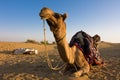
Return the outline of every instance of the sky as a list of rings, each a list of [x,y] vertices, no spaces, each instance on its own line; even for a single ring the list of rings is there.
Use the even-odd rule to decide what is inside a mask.
[[[43,34],[43,21],[40,19],[39,14],[40,10],[44,7],[47,7],[51,9],[55,12],[62,14],[67,13],[68,15],[68,17],[65,22],[66,22],[67,26],[67,40],[70,41],[71,37],[77,32],[81,30],[85,31],[87,33],[92,36],[96,34],[100,35],[101,36],[101,40],[104,41],[115,43],[120,43],[120,0],[0,0],[0,41],[20,42],[25,41],[29,39],[38,41],[42,41],[44,39]],[[49,28],[49,27],[46,22],[45,27],[46,25],[46,32],[47,40],[50,42],[54,41],[54,38],[52,33]]]

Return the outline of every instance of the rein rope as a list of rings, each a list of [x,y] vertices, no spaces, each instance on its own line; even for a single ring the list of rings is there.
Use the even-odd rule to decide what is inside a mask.
[[[62,69],[65,65],[66,67],[66,64],[62,64],[64,65],[58,67],[58,63],[54,68],[48,54],[47,46],[46,41],[46,33],[45,20],[43,20],[43,24],[44,34],[44,40],[45,52],[47,59],[47,63],[49,68],[53,70],[59,70]]]

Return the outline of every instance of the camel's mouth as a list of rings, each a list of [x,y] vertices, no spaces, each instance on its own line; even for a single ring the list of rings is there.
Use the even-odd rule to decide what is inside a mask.
[[[48,14],[42,13],[42,12],[38,15],[42,18],[41,19],[45,20],[50,18],[50,15]]]
[[[44,16],[40,16],[42,20],[46,20],[46,17]]]

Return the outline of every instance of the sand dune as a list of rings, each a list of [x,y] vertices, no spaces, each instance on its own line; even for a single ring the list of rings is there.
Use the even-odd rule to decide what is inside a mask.
[[[58,72],[59,71],[54,71],[49,68],[46,62],[46,55],[44,52],[44,45],[41,45],[29,43],[11,42],[0,42],[0,80],[85,80],[82,78],[72,78],[65,76],[60,75]],[[90,79],[91,80],[120,80],[120,45],[119,43],[115,43],[101,42],[99,46],[99,49],[103,58],[104,58],[105,65],[101,66],[93,66],[92,65],[91,70],[88,75],[88,76]],[[18,48],[33,48],[38,50],[39,52],[39,54],[37,55],[14,55],[12,51]],[[60,58],[58,54],[58,52],[56,48],[56,45],[48,45],[47,48],[51,59],[55,66],[58,63],[56,62],[61,63]]]

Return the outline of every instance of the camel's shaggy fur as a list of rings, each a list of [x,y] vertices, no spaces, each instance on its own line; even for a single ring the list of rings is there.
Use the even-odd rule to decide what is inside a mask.
[[[68,71],[74,72],[70,75],[75,76],[77,77],[80,76],[89,72],[90,68],[90,67],[83,54],[81,50],[77,48],[75,47],[77,46],[69,47],[69,45],[66,39],[66,23],[64,22],[67,17],[67,14],[66,13],[62,15],[63,14],[56,13],[51,10],[51,9],[45,7],[43,8],[42,8],[39,14],[39,17],[40,15],[41,19],[45,19],[47,22],[49,26],[51,31],[52,31],[54,36],[57,43],[58,50],[61,57],[64,62],[68,64],[67,65],[64,71],[64,73]],[[77,70],[70,71],[74,68],[71,66],[76,66],[76,68]]]

